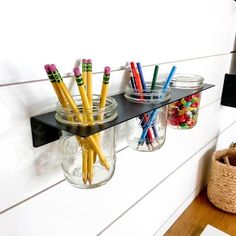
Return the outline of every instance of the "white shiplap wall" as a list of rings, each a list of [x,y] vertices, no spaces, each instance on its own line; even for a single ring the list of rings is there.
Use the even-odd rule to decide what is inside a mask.
[[[185,0],[177,1],[145,1],[138,4],[134,1],[120,1],[116,2],[104,1],[42,1],[13,0],[3,3],[0,9],[1,34],[0,49],[0,110],[0,235],[64,235],[68,234],[89,235],[162,235],[187,206],[205,183],[211,154],[217,148],[224,148],[234,139],[235,129],[235,109],[219,106],[224,74],[229,71],[235,33],[236,15],[231,12],[232,1],[202,1]],[[167,137],[165,145],[157,152],[144,154],[126,148],[118,153],[117,166],[114,177],[108,184],[100,188],[87,191],[74,188],[64,181],[57,154],[57,142],[36,149],[32,147],[31,134],[29,120],[31,116],[53,110],[56,99],[48,81],[21,83],[46,78],[42,66],[47,63],[55,63],[63,74],[70,73],[76,60],[84,57],[93,59],[95,72],[101,72],[105,65],[110,65],[112,70],[110,94],[119,93],[128,79],[123,68],[129,60],[141,61],[146,79],[151,80],[155,62],[160,64],[160,73],[167,73],[173,64],[177,66],[178,72],[201,74],[207,83],[214,83],[216,87],[203,92],[198,125],[193,129],[186,132],[167,128]],[[124,137],[125,125],[120,125],[117,139],[118,151],[127,146]],[[96,91],[100,90],[102,73],[95,73],[94,78]],[[75,94],[74,84],[66,79]]]

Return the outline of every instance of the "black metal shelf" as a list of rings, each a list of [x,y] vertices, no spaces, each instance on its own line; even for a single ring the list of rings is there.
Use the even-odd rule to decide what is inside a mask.
[[[56,140],[61,136],[61,131],[63,130],[75,135],[82,137],[87,137],[91,135],[101,131],[117,125],[142,114],[150,111],[156,108],[162,107],[182,98],[193,94],[199,92],[203,91],[210,88],[215,85],[209,84],[205,84],[201,89],[180,89],[172,88],[171,93],[171,98],[167,101],[157,104],[140,104],[131,102],[126,99],[123,93],[112,97],[117,101],[118,105],[117,109],[118,117],[114,120],[108,123],[100,125],[88,126],[71,126],[60,123],[55,119],[55,112],[52,112],[32,117],[31,118],[31,124],[33,143],[33,147],[38,147]]]

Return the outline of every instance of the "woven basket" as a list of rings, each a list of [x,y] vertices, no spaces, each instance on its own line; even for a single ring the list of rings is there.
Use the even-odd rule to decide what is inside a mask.
[[[211,174],[209,182],[207,188],[207,194],[210,201],[218,208],[227,212],[236,213],[236,148],[230,148],[219,151],[215,152],[212,157]],[[225,157],[227,157],[229,162],[228,164],[225,164]]]

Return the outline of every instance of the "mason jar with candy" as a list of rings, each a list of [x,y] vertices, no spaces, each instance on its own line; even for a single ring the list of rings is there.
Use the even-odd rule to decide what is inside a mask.
[[[201,92],[198,92],[193,94],[176,101],[170,104],[168,108],[168,125],[174,128],[183,129],[188,129],[192,128],[196,125],[198,117],[200,101],[201,97]],[[200,75],[182,74],[175,74],[172,80],[171,85],[172,88],[185,89],[198,89],[202,87],[203,87],[203,77],[199,76]]]

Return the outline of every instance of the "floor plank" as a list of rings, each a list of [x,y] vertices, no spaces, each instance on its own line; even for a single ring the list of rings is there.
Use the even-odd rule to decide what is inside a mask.
[[[185,211],[183,213],[166,233],[165,236],[179,236],[177,235],[186,236],[199,236],[207,225],[209,224],[218,229],[232,236],[236,236],[236,214],[227,213],[217,208],[211,203],[207,197],[206,188],[204,188],[201,192]]]

